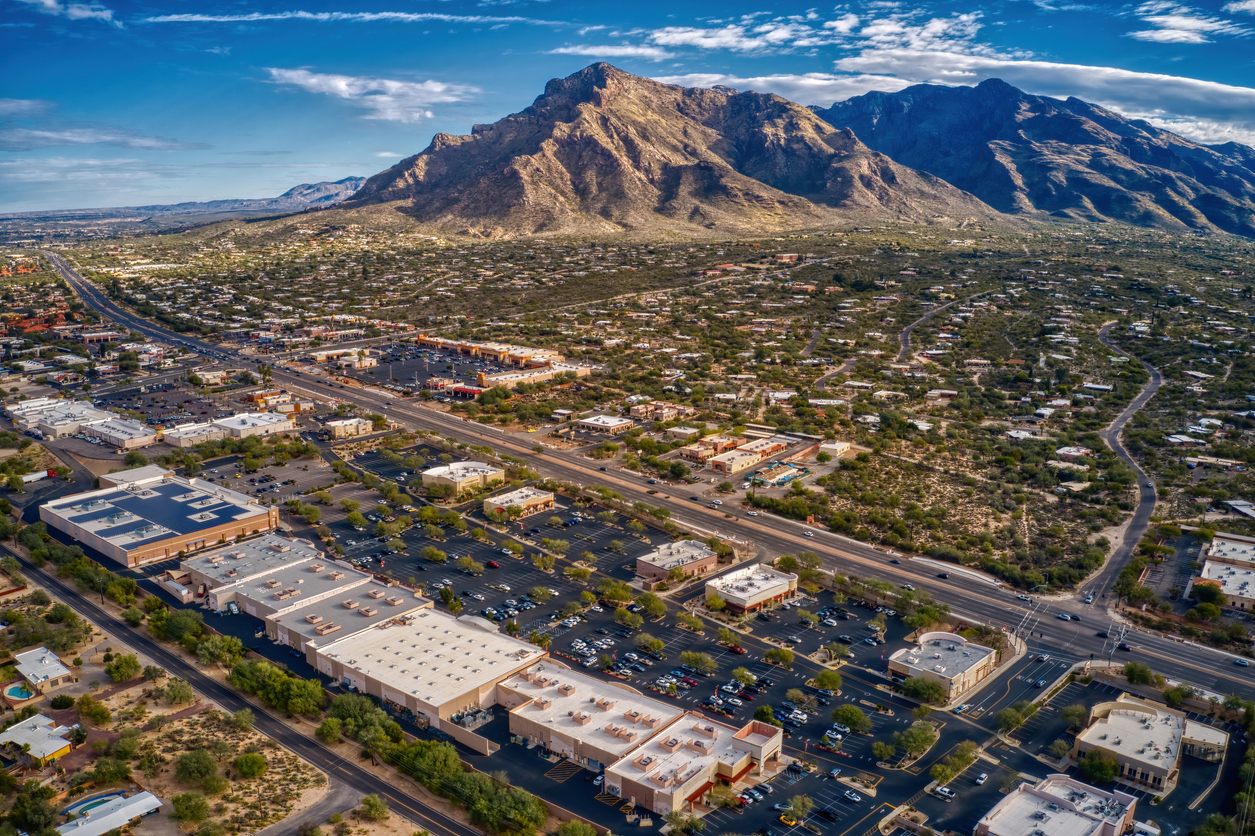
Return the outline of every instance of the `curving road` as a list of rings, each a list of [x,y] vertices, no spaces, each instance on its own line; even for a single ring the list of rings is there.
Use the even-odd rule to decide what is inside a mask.
[[[1136,360],[1150,374],[1150,380],[1144,388],[1110,425],[1099,433],[1104,441],[1136,474],[1138,490],[1138,504],[1126,529],[1123,541],[1100,572],[1092,580],[1105,590],[1109,590],[1111,584],[1127,562],[1149,526],[1149,521],[1154,512],[1157,499],[1154,484],[1136,462],[1123,444],[1121,434],[1128,421],[1153,398],[1163,383],[1163,378],[1159,370],[1129,354],[1110,341],[1108,334],[1114,323],[1109,323],[1099,330],[1099,340],[1105,346],[1122,355]]]
[[[944,310],[956,304],[968,302],[992,291],[984,291],[962,299],[957,299],[933,309],[904,328],[900,333],[900,351],[896,361],[905,362],[909,357],[910,353],[911,335],[915,327],[931,319]]]
[[[1018,603],[1014,591],[991,584],[967,583],[953,570],[949,579],[939,579],[937,566],[911,559],[892,566],[885,551],[841,535],[816,529],[808,536],[802,523],[766,514],[754,517],[724,514],[737,510],[726,505],[717,510],[686,498],[693,489],[685,486],[648,485],[643,477],[616,471],[601,472],[596,464],[574,451],[547,450],[539,456],[532,449],[536,436],[519,439],[418,405],[415,401],[392,400],[397,396],[367,387],[344,390],[325,380],[274,367],[275,383],[322,398],[350,396],[363,407],[388,415],[411,428],[429,429],[467,444],[488,445],[522,459],[542,475],[578,485],[605,485],[621,493],[628,502],[641,501],[668,509],[677,523],[697,531],[752,540],[765,557],[811,550],[820,554],[827,568],[855,573],[862,577],[878,576],[925,589],[968,620],[996,626],[1015,626],[1028,615],[1035,621],[1030,644],[1053,654],[1079,659],[1106,658],[1107,643],[1094,633],[1106,625],[1105,600],[1096,594],[1093,606],[1082,604],[1083,590],[1073,598],[1051,601],[1044,619],[1030,614],[1042,602]],[[1255,668],[1234,667],[1229,655],[1204,646],[1187,645],[1151,634],[1138,634],[1134,640],[1139,660],[1149,661],[1157,672],[1224,693],[1239,693],[1255,700]],[[226,355],[232,363],[256,364],[258,360],[198,339],[173,333],[124,310],[70,268],[57,254],[48,253],[55,267],[88,304],[108,317],[162,341],[181,343],[213,356]],[[1143,392],[1113,426],[1117,437],[1119,428],[1154,392]],[[1144,526],[1153,508],[1153,490],[1148,501],[1142,499],[1136,516]],[[1060,611],[1085,616],[1084,625],[1053,618]],[[1106,584],[1114,576],[1117,560],[1113,558],[1100,576]],[[1081,588],[1102,590],[1093,578]]]

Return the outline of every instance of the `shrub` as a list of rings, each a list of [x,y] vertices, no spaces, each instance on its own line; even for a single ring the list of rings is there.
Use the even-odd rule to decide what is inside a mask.
[[[173,796],[171,800],[174,809],[170,816],[177,821],[195,823],[205,820],[209,815],[209,806],[205,797],[199,793],[186,793]]]
[[[74,700],[71,696],[62,694],[52,698],[51,703],[51,707],[58,710],[72,707],[74,704]]]
[[[390,812],[385,801],[376,794],[369,794],[362,798],[360,805],[356,810],[358,816],[369,821],[384,821],[390,816]]]
[[[206,779],[217,775],[217,766],[209,753],[203,750],[195,750],[182,754],[177,763],[175,777],[179,782],[191,785],[203,784]]]
[[[258,778],[267,771],[268,766],[266,758],[262,755],[257,753],[245,753],[237,757],[234,763],[235,768],[242,778]]]

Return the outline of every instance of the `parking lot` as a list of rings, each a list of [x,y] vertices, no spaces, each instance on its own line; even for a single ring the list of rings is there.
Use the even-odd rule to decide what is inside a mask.
[[[377,368],[347,371],[349,375],[366,383],[394,382],[421,388],[430,377],[456,379],[459,384],[476,384],[478,373],[492,374],[507,371],[506,367],[491,361],[422,348],[412,345],[398,345],[382,344],[377,347],[382,353]]]

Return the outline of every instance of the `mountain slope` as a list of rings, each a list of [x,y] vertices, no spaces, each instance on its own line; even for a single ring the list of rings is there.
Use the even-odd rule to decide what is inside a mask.
[[[834,127],[847,128],[869,146],[901,164],[931,173],[973,194],[1000,211],[1019,214],[1045,214],[1076,219],[1118,221],[1177,230],[1221,231],[1255,237],[1255,149],[1233,143],[1211,148],[1071,97],[1065,101],[1027,94],[995,78],[975,87],[916,85],[894,93],[871,92],[814,112]]]
[[[299,211],[309,207],[321,207],[340,202],[353,195],[366,180],[361,177],[348,177],[338,181],[324,181],[312,184],[301,184],[290,189],[278,197],[257,199],[230,199],[162,205],[128,207],[134,211],[156,214],[216,214],[235,211],[256,212],[282,212]]]
[[[849,131],[837,131],[806,108],[772,95],[677,87],[633,76],[606,64],[596,64],[569,77],[551,81],[530,108],[489,125],[476,125],[469,136],[436,135],[426,150],[369,179],[346,207],[403,200],[402,210],[420,221],[449,232],[494,236],[546,233],[691,232],[714,229],[723,232],[761,232],[830,224],[855,218],[921,221],[995,217],[988,206],[933,176],[910,170],[867,148]]]

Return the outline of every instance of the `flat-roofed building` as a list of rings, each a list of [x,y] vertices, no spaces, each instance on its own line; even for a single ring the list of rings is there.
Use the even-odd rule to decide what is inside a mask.
[[[574,422],[577,428],[590,432],[617,435],[621,434],[635,426],[635,422],[628,418],[606,415],[596,415],[585,418],[578,419]]]
[[[180,448],[188,448],[207,442],[222,440],[227,437],[226,429],[207,422],[205,423],[190,423],[177,426],[163,432],[163,441],[172,446]]]
[[[90,402],[45,398],[39,398],[6,406],[6,411],[17,427],[23,431],[37,430],[47,438],[58,438],[79,434],[86,425],[118,418],[116,414],[95,407]]]
[[[1224,598],[1224,606],[1248,612],[1255,611],[1255,538],[1218,532],[1207,546],[1200,575],[1194,579],[1187,595],[1191,594],[1194,587],[1208,585],[1219,588]]]
[[[1020,783],[981,818],[974,829],[974,836],[1028,836],[1035,833],[1041,836],[1123,836],[1133,826],[1138,797],[1118,790],[1107,792],[1062,774],[1050,774],[1036,784]]]
[[[684,709],[673,702],[666,702],[642,694],[624,684],[604,680],[571,670],[553,660],[544,660],[499,683],[497,703],[509,709],[510,733],[596,771],[610,765],[684,715]]]
[[[779,759],[783,741],[782,728],[755,720],[740,728],[714,721],[691,711],[623,757],[606,771],[605,791],[661,816],[677,811],[691,811],[719,781],[737,783],[756,770],[761,775],[765,765]]]
[[[323,426],[333,440],[374,433],[374,425],[372,421],[359,417],[348,418],[326,421]]]
[[[57,655],[44,646],[14,655],[17,671],[37,693],[45,694],[59,687],[73,682],[74,676]]]
[[[718,472],[729,474],[734,474],[751,468],[762,462],[762,455],[756,451],[739,448],[714,456],[708,460],[709,467]]]
[[[919,635],[917,647],[900,649],[890,656],[888,666],[891,678],[920,678],[940,684],[946,693],[948,702],[976,686],[995,670],[996,654],[993,649],[972,643],[957,634],[937,631]]]
[[[157,464],[150,464],[139,467],[121,471],[105,474],[98,477],[100,488],[119,487],[125,488],[134,485],[140,485],[151,480],[160,480],[174,476],[174,472]]]
[[[226,418],[216,419],[211,423],[224,429],[230,437],[241,438],[255,436],[266,436],[294,431],[296,425],[291,417],[275,413],[242,413]]]
[[[83,434],[90,438],[94,438],[119,449],[129,450],[149,446],[157,442],[158,438],[156,431],[138,421],[120,418],[113,418],[87,425],[82,428]]]
[[[485,514],[501,511],[508,511],[512,506],[521,510],[519,517],[525,517],[553,509],[555,505],[555,495],[551,492],[529,487],[524,487],[507,493],[483,499],[483,509]]]
[[[796,593],[798,581],[796,574],[781,571],[759,564],[732,571],[706,582],[706,596],[716,594],[725,601],[728,610],[735,613],[750,612],[791,597]]]
[[[45,502],[39,509],[40,520],[111,559],[127,567],[174,557],[274,529],[278,524],[278,508],[264,507],[245,495],[210,482],[171,475],[147,477],[139,481],[125,482],[130,471],[110,475],[118,485]]]
[[[1091,708],[1088,726],[1075,739],[1072,756],[1078,760],[1095,749],[1119,765],[1121,782],[1147,787],[1161,795],[1171,790],[1177,782],[1182,754],[1210,761],[1222,760],[1228,744],[1228,735],[1220,729],[1188,719],[1184,713],[1154,702],[1123,694],[1117,700],[1098,704]]]
[[[272,533],[201,553],[184,559],[180,564],[180,570],[185,573],[183,580],[193,589],[197,598],[201,598],[211,590],[229,586],[272,573],[286,566],[327,559],[323,552],[310,542]]]
[[[58,825],[55,830],[61,836],[104,836],[109,833],[121,831],[159,810],[163,804],[158,797],[145,790],[129,796],[115,795],[83,812],[80,818]]]
[[[433,606],[432,601],[408,590],[375,582],[364,588],[353,591],[363,593],[351,599],[359,606],[346,608],[338,596],[299,604],[273,613],[265,617],[265,631],[269,639],[301,651],[311,665],[316,665],[315,649],[358,635],[379,625]]]
[[[672,571],[679,570],[681,577],[692,577],[704,574],[717,568],[718,562],[717,553],[698,540],[683,539],[664,543],[652,552],[637,558],[635,573],[641,577],[656,581],[664,581],[670,579]]]
[[[704,463],[716,456],[734,449],[748,442],[746,438],[724,435],[708,436],[682,448],[680,452],[680,457],[686,460],[700,463]]]
[[[308,560],[279,567],[271,572],[208,591],[205,596],[205,603],[209,609],[222,612],[232,603],[249,615],[262,618],[303,603],[312,603],[333,599],[347,612],[363,606],[369,610],[377,610],[366,596],[365,586],[375,582],[373,575],[332,561]]]
[[[53,762],[71,751],[72,745],[68,737],[72,730],[70,727],[62,726],[42,714],[37,714],[14,724],[0,734],[0,746],[8,750],[13,757],[18,758],[25,755],[34,763],[41,767]]]
[[[422,472],[422,482],[424,486],[443,485],[453,488],[455,495],[471,490],[477,490],[504,481],[504,469],[481,462],[468,461],[466,462],[456,462],[431,468]]]
[[[328,677],[412,712],[418,720],[438,728],[451,726],[454,713],[497,704],[497,684],[532,665],[545,655],[545,651],[529,643],[495,631],[489,623],[477,618],[458,618],[434,609],[423,609],[397,619],[402,623],[387,621],[371,630],[314,650],[317,670]]]

